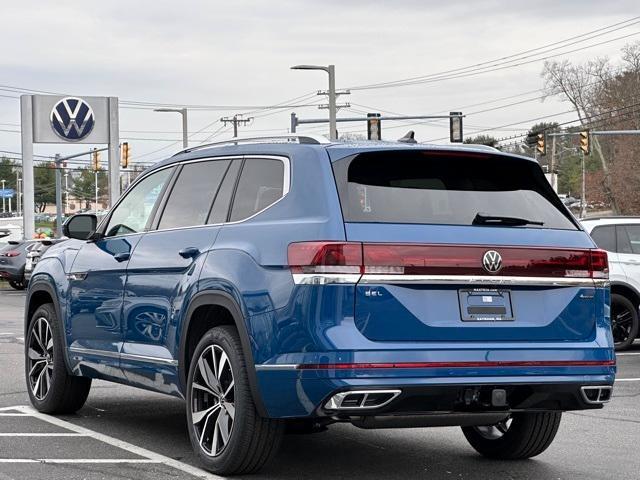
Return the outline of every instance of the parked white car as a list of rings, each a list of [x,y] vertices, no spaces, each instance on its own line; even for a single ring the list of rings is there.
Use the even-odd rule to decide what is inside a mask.
[[[598,247],[607,251],[609,264],[611,285],[611,313],[612,329],[616,350],[623,350],[631,346],[639,332],[639,316],[638,311],[640,304],[640,217],[603,217],[603,218],[582,219],[581,223],[594,240]]]

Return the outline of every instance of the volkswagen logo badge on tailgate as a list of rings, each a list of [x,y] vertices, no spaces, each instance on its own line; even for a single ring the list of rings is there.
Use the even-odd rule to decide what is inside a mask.
[[[488,250],[490,251],[485,252],[482,260],[483,266],[486,271],[490,273],[496,273],[501,269],[502,265],[502,257],[498,252],[493,250]]]

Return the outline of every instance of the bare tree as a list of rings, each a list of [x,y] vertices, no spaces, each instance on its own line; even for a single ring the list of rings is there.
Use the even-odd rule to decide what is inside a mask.
[[[625,45],[622,49],[622,59],[627,66],[627,70],[636,73],[640,73],[640,41],[631,44]]]
[[[600,58],[581,65],[574,65],[566,60],[561,62],[555,61],[549,61],[545,62],[542,74],[545,85],[545,92],[547,96],[554,96],[559,95],[571,103],[582,125],[587,126],[600,116],[601,110],[599,100],[606,85],[614,76],[613,70],[607,58]],[[597,138],[593,137],[592,142],[595,150],[600,158],[603,172],[603,184],[605,195],[613,210],[617,211],[615,196],[612,189],[609,165],[603,153],[601,145]]]

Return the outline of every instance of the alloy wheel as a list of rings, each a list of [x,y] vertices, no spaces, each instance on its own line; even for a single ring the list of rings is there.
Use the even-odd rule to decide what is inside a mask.
[[[191,388],[191,414],[192,426],[201,449],[209,456],[215,457],[221,454],[229,442],[233,430],[235,415],[235,385],[232,367],[226,352],[218,345],[213,345],[206,348],[198,359],[197,367],[194,372]]]
[[[633,327],[633,318],[632,313],[628,308],[623,305],[616,304],[612,305],[611,317],[612,325],[612,332],[615,345],[618,345],[626,342],[630,335]]]
[[[509,417],[493,425],[485,426],[477,426],[473,428],[483,437],[490,440],[496,440],[500,438],[507,433],[511,425],[512,419]]]
[[[54,342],[51,327],[47,319],[43,317],[39,317],[34,322],[29,337],[28,360],[29,374],[28,372],[29,383],[32,393],[37,400],[43,400],[47,395],[51,387],[51,383],[54,365],[53,361],[54,355]]]

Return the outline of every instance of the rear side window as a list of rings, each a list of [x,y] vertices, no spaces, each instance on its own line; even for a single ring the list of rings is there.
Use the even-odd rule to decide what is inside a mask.
[[[615,226],[611,225],[607,226],[599,226],[594,228],[591,233],[591,237],[599,248],[612,252],[616,252],[616,235]]]
[[[237,221],[245,219],[266,208],[281,198],[284,190],[284,164],[281,160],[269,159],[247,159],[242,170],[234,198],[230,221]]]
[[[640,225],[620,225],[617,227],[618,239],[618,253],[635,254],[640,254]]]
[[[237,159],[233,161],[228,169],[214,202],[214,204],[209,218],[208,223],[213,224],[226,222],[230,208],[230,204],[240,168],[243,160]]]
[[[345,221],[354,222],[471,225],[478,214],[500,217],[515,217],[543,223],[542,228],[577,229],[573,220],[551,188],[538,165],[532,162],[490,155],[461,152],[407,151],[379,151],[365,153],[334,162],[333,166]],[[532,228],[541,228],[539,225],[526,225]]]
[[[214,199],[230,162],[229,160],[215,160],[190,163],[184,165],[172,189],[164,209],[158,228],[163,229],[200,225],[205,224]]]

